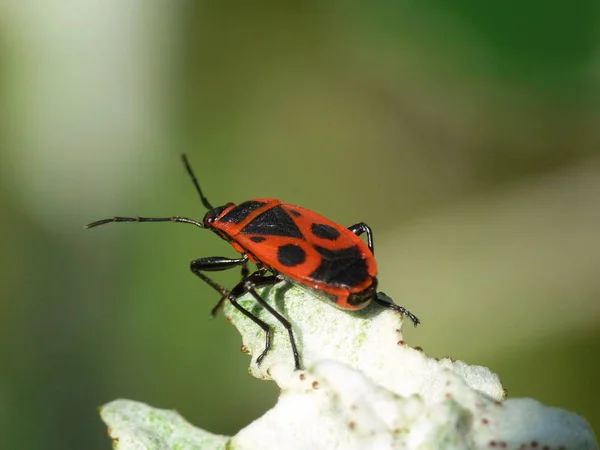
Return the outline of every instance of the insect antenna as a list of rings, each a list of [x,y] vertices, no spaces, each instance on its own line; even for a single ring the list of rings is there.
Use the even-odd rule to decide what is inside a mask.
[[[202,223],[189,218],[176,216],[174,217],[164,217],[160,218],[146,217],[122,217],[118,216],[116,217],[99,220],[88,224],[83,227],[87,229],[92,228],[109,223],[114,222],[163,222],[186,223],[191,224],[197,226],[201,228],[205,228]]]
[[[204,206],[209,210],[215,209],[213,207],[203,193],[199,183],[193,171],[186,155],[182,154],[181,156],[186,169],[194,184]]]
[[[189,218],[177,216],[169,217],[124,217],[116,216],[118,217],[109,218],[96,221],[90,223],[85,226],[86,229],[92,228],[109,223],[114,222],[163,222],[186,223],[194,225],[201,228],[205,228],[203,223]],[[206,197],[204,196],[198,181],[193,171],[185,154],[182,154],[182,159],[187,171],[191,178],[201,199],[204,206],[209,210],[214,209]]]

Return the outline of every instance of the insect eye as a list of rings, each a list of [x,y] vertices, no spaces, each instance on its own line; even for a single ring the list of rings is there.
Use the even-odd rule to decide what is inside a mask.
[[[215,221],[216,217],[212,211],[209,211],[205,216],[203,220],[204,226],[208,228],[210,228],[212,223]]]
[[[228,204],[218,207],[208,211],[205,215],[203,221],[206,228],[212,228],[212,224],[218,220],[218,219],[229,206],[233,205],[232,203],[228,203]]]

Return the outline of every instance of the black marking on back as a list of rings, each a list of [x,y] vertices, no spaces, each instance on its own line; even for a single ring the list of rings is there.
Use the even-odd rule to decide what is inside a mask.
[[[306,254],[304,250],[299,245],[295,244],[287,244],[279,247],[277,255],[278,261],[283,265],[287,267],[292,267],[296,266],[305,262],[306,258]]]
[[[297,217],[301,217],[303,215],[300,212],[294,209],[290,209],[291,214]]]
[[[311,230],[314,235],[320,238],[330,240],[337,240],[340,236],[340,232],[330,225],[324,224],[313,223],[311,226]]]
[[[265,205],[264,202],[251,201],[247,201],[240,204],[235,207],[219,220],[222,222],[233,223],[238,223],[242,222],[245,218],[255,210]]]
[[[302,233],[293,220],[281,206],[276,206],[260,214],[245,227],[240,231],[244,234],[256,234],[282,236],[297,238],[304,238]]]
[[[256,243],[261,243],[265,241],[266,239],[266,237],[260,236],[253,236],[249,238],[252,241]]]
[[[355,246],[339,250],[331,250],[318,246],[314,246],[322,258],[321,264],[317,268],[309,277],[324,283],[336,286],[345,286],[352,287],[363,283],[370,278],[368,271],[367,261],[362,256],[357,246]]]

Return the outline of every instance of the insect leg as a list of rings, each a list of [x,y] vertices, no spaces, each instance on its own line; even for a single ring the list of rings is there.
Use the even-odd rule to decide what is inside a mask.
[[[221,309],[223,308],[224,304],[227,299],[228,294],[224,294],[221,298],[217,304],[215,305],[211,311],[211,315],[212,317],[216,317]],[[241,273],[241,277],[242,279],[246,279],[249,275],[250,273],[248,265],[248,261],[247,260],[242,264]]]
[[[362,233],[367,233],[367,244],[373,255],[374,253],[374,245],[372,229],[364,222],[360,222],[347,228],[359,237]]]
[[[256,301],[279,321],[288,332],[294,357],[295,367],[298,371],[300,367],[298,352],[292,328],[290,322],[286,319],[262,298],[256,290],[256,287],[272,285],[282,280],[278,275],[265,276],[267,271],[264,267],[246,277],[230,291],[204,274],[203,271],[215,271],[226,270],[241,265],[243,273],[248,261],[246,254],[242,258],[234,259],[219,257],[200,258],[191,262],[191,271],[220,293],[222,297],[211,312],[214,317],[227,299],[231,304],[265,331],[265,349],[257,359],[259,366],[271,347],[271,331],[268,325],[238,303],[238,298],[248,292],[254,297]]]
[[[211,313],[212,317],[215,317],[222,308],[224,304],[227,299],[228,294],[227,294],[223,296],[222,296],[218,303],[212,308]],[[241,279],[245,279],[249,276],[250,272],[249,270],[247,261],[242,264],[241,273]]]
[[[244,279],[248,277],[250,273],[247,261],[243,264],[242,263],[241,275],[242,279]]]
[[[190,267],[191,271],[214,289],[221,294],[221,298],[215,307],[211,310],[211,314],[214,318],[221,309],[229,294],[229,290],[201,272],[206,271],[218,271],[227,270],[235,267],[241,265],[242,267],[247,266],[247,256],[244,255],[242,258],[234,259],[222,257],[207,257],[197,259],[191,262]]]
[[[231,258],[219,257],[210,257],[200,258],[195,260],[191,262],[191,270],[195,273],[198,271],[221,271],[230,269],[237,266],[243,265],[247,263],[248,257],[245,255],[240,258],[235,259]]]
[[[374,298],[375,302],[380,305],[398,312],[404,316],[409,317],[413,323],[415,327],[420,323],[420,320],[412,313],[403,307],[394,303],[392,299],[383,292],[378,292]]]
[[[294,358],[295,367],[296,371],[300,369],[299,356],[292,328],[290,322],[286,319],[262,298],[256,290],[256,287],[275,284],[282,279],[277,275],[265,276],[266,269],[262,268],[252,274],[232,289],[229,299],[233,302],[232,298],[236,299],[248,292],[254,297],[256,301],[279,321],[288,332]],[[259,365],[270,349],[271,345],[270,338],[271,331],[270,328],[267,334],[265,349],[257,359]]]

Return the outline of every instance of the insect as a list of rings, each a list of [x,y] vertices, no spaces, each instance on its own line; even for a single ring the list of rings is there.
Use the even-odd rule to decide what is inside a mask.
[[[374,302],[409,317],[415,326],[421,322],[417,317],[382,293],[377,293],[377,265],[374,255],[373,233],[369,226],[361,222],[346,228],[308,209],[283,203],[276,199],[260,198],[246,201],[237,205],[231,202],[215,208],[206,198],[186,156],[182,155],[183,162],[204,206],[208,210],[201,222],[185,217],[114,217],[93,222],[85,226],[91,228],[113,222],[171,222],[191,224],[204,229],[209,229],[231,244],[234,249],[242,255],[238,258],[206,257],[193,260],[190,265],[191,271],[219,293],[222,297],[212,311],[214,317],[226,300],[265,331],[265,349],[257,358],[257,365],[261,363],[271,347],[271,330],[268,324],[239,304],[238,299],[248,293],[265,309],[277,319],[287,331],[290,339],[296,370],[300,369],[300,360],[291,323],[264,300],[257,291],[258,287],[273,285],[284,280],[300,285],[331,301],[333,305],[345,310],[359,310]],[[241,281],[229,290],[213,280],[205,273],[231,269],[241,266]],[[256,264],[256,270],[250,274],[249,263]],[[366,244],[360,237],[366,233]]]

